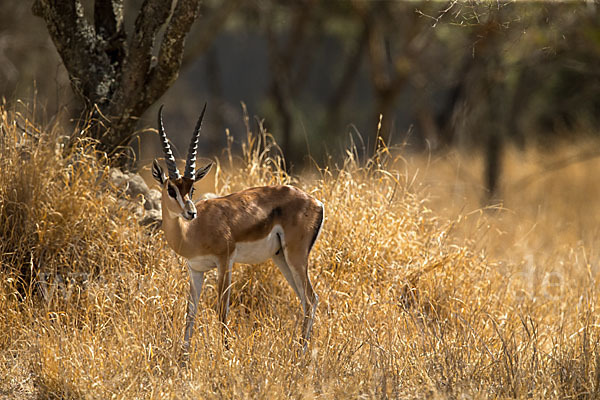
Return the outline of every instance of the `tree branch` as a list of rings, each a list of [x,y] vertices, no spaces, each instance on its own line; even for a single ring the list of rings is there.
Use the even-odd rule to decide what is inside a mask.
[[[162,42],[160,47],[157,64],[149,71],[145,88],[145,94],[142,101],[144,109],[151,105],[157,99],[171,86],[176,79],[182,62],[185,42],[185,38],[198,14],[199,6],[199,0],[179,0],[168,25]]]
[[[128,52],[128,56],[124,62],[119,86],[116,90],[111,109],[111,114],[116,115],[120,114],[121,120],[139,116],[145,109],[139,102],[139,93],[144,92],[148,74],[150,70],[152,58],[152,51],[157,33],[166,21],[170,13],[172,1],[168,0],[145,0],[135,22],[134,30]]]

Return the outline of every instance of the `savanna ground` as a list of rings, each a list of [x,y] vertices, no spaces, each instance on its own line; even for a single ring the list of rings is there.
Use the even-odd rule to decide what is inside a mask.
[[[181,349],[188,283],[185,265],[167,246],[160,231],[140,227],[130,210],[119,205],[117,191],[109,184],[107,163],[85,141],[65,152],[57,138],[68,133],[53,125],[40,130],[24,115],[1,108],[0,121],[0,398],[471,398],[596,398],[600,390],[600,356],[598,348],[598,230],[600,183],[597,178],[600,161],[594,158],[544,173],[549,162],[586,150],[572,146],[550,153],[509,151],[505,159],[504,206],[481,209],[480,160],[457,155],[402,157],[403,152],[383,149],[370,161],[359,163],[350,151],[344,162],[292,180],[279,168],[280,164],[265,132],[250,135],[242,157],[231,157],[226,150],[218,163],[215,192],[226,193],[253,185],[289,183],[299,186],[324,202],[326,209],[325,227],[312,253],[310,275],[320,299],[311,346],[305,355],[298,354],[300,307],[290,288],[271,262],[255,266],[239,265],[234,269],[230,321],[230,349],[224,348],[216,310],[215,274],[210,275],[204,287],[189,363],[183,365]]]

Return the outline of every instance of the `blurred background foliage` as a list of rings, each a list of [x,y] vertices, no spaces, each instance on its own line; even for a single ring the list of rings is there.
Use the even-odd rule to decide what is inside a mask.
[[[296,169],[313,159],[320,163],[343,152],[349,143],[356,143],[361,155],[371,156],[380,138],[388,144],[402,144],[410,151],[440,151],[450,148],[482,150],[486,160],[486,185],[490,193],[494,193],[504,146],[510,142],[521,148],[528,146],[548,146],[600,133],[600,7],[597,2],[453,2],[208,0],[201,3],[199,16],[187,38],[183,63],[178,80],[158,102],[166,105],[165,125],[181,156],[202,104],[207,101],[209,106],[201,140],[202,152],[207,157],[223,150],[227,141],[226,128],[237,140],[246,133],[241,103],[245,103],[251,116],[260,117],[281,145],[289,165]],[[42,19],[31,15],[31,2],[3,0],[0,16],[0,94],[5,102],[34,100],[41,118],[47,122],[59,117],[73,124],[82,113],[82,101],[73,94],[67,76]],[[146,129],[154,127],[157,103],[138,121],[139,139],[131,143],[138,153],[138,165],[145,165],[159,153],[158,140]],[[142,0],[124,1],[125,29],[131,31]],[[82,1],[87,18],[92,18],[93,0]]]

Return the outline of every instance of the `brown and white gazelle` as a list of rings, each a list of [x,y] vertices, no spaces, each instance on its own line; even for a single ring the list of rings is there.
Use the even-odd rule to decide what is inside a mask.
[[[218,272],[218,307],[220,320],[225,327],[228,313],[231,281],[231,270],[234,263],[260,263],[272,258],[300,300],[304,314],[302,332],[304,350],[310,338],[318,298],[312,287],[307,271],[309,254],[321,230],[324,214],[323,204],[299,189],[289,186],[271,186],[255,187],[225,196],[202,200],[194,204],[191,198],[194,184],[208,173],[213,163],[196,170],[195,164],[198,139],[206,104],[196,125],[189,148],[184,174],[182,177],[176,166],[162,122],[162,105],[158,114],[158,125],[169,176],[165,175],[155,159],[152,169],[153,177],[162,185],[162,225],[168,245],[179,255],[187,259],[190,277],[190,289],[183,348],[188,351],[205,272],[216,267]]]

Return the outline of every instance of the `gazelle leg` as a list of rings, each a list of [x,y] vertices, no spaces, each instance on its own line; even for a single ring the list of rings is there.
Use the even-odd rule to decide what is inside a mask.
[[[306,300],[305,305],[303,308],[304,314],[303,329],[304,349],[305,351],[311,337],[313,324],[314,322],[314,317],[318,303],[318,297],[313,288],[309,278],[307,269],[305,266],[304,271],[304,275],[302,278],[304,285],[305,296]]]
[[[296,285],[295,280],[289,266],[286,261],[282,249],[277,254],[272,257],[272,259],[277,267],[281,271],[288,283],[291,287],[300,301],[304,304],[303,293],[301,293]]]
[[[222,325],[223,332],[225,333],[227,324],[227,319],[229,307],[231,288],[231,278],[232,260],[228,259],[221,261],[218,266],[218,281],[217,285],[218,295],[218,304],[219,318]],[[227,348],[227,341],[225,338],[225,345]]]
[[[314,320],[314,316],[318,302],[318,297],[314,291],[308,275],[308,254],[303,254],[301,250],[297,251],[293,249],[287,248],[284,252],[284,256],[298,291],[302,305],[304,318],[303,317],[302,338],[303,351],[305,351],[310,340]]]
[[[201,272],[193,270],[188,266],[190,277],[190,283],[188,303],[185,332],[184,337],[184,348],[185,352],[189,352],[190,341],[193,331],[194,320],[197,313],[197,308],[204,280],[204,272]]]

